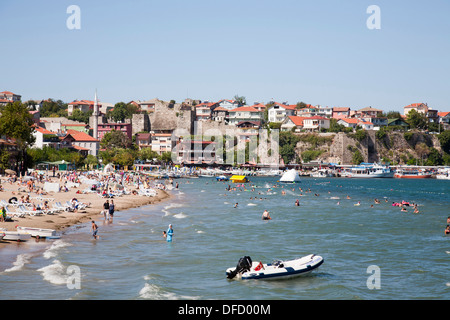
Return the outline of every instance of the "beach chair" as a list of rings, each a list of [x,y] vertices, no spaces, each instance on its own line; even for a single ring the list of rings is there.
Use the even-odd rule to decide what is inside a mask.
[[[23,213],[33,216],[41,215],[43,214],[42,210],[29,210],[29,207],[28,209],[24,206],[23,205],[19,205],[17,208],[17,211]]]
[[[24,213],[15,211],[11,211],[7,206],[5,206],[5,210],[7,214],[7,216],[15,217],[19,218],[23,218],[27,215]]]

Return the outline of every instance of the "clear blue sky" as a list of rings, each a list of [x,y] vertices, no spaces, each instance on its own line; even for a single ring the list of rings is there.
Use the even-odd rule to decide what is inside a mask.
[[[106,1],[59,0],[49,1],[22,1],[0,0],[1,51],[0,91],[8,90],[22,95],[22,100],[53,98],[69,102],[75,99],[93,99],[96,88],[101,101],[115,103],[121,101],[159,99],[182,101],[187,97],[205,100],[231,99],[235,94],[246,96],[248,102],[287,101],[292,104],[299,101],[327,106],[346,106],[355,109],[371,106],[383,109],[402,111],[403,106],[416,102],[423,102],[440,111],[450,111],[450,2],[446,0],[416,1],[349,0],[345,1],[326,0],[316,1],[216,0]],[[74,4],[81,8],[81,30],[70,30],[66,27],[67,7]],[[370,30],[366,27],[367,7],[374,4],[381,8],[381,30]]]

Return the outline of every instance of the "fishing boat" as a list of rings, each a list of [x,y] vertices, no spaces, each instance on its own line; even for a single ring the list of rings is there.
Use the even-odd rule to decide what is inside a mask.
[[[279,182],[286,183],[297,183],[301,182],[300,177],[298,173],[295,169],[290,169],[283,174],[279,181]]]
[[[400,168],[399,170],[398,168],[394,175],[395,178],[405,178],[418,179],[431,178],[432,174],[423,170],[419,170],[418,168]]]
[[[341,176],[345,177],[354,178],[390,178],[394,177],[394,171],[388,166],[378,164],[364,163],[359,164],[361,165],[351,167],[349,168],[345,168],[341,175]]]
[[[436,175],[436,179],[445,180],[450,180],[450,168],[445,168],[441,169],[438,169],[438,171]]]
[[[52,238],[54,239],[59,238],[55,230],[51,229],[36,228],[30,227],[25,227],[17,226],[17,231],[24,233],[29,233],[32,237],[47,238]]]
[[[325,261],[321,256],[311,254],[303,257],[285,261],[278,260],[270,264],[264,264],[261,262],[252,262],[251,258],[247,256],[240,259],[236,268],[228,268],[226,271],[227,278],[232,279],[234,278],[243,280],[256,279],[270,280],[285,279],[301,276],[307,274],[316,269]]]
[[[16,231],[8,231],[5,229],[0,229],[0,231],[3,235],[4,234],[3,240],[14,241],[25,241],[31,239],[31,235],[28,233]]]

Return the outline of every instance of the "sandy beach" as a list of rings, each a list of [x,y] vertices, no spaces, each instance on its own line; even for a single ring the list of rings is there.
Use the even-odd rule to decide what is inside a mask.
[[[90,205],[84,209],[73,212],[64,211],[59,213],[38,215],[34,216],[28,215],[22,218],[17,217],[13,217],[12,221],[0,222],[0,228],[5,228],[9,231],[15,230],[16,226],[20,226],[61,230],[74,225],[90,221],[104,219],[102,212],[104,203],[106,199],[101,197],[95,193],[78,193],[90,186],[82,184],[77,188],[73,187],[68,192],[49,192],[41,197],[56,199],[48,202],[51,208],[55,201],[64,203],[76,197],[79,202]],[[151,204],[170,199],[170,194],[163,190],[157,188],[157,195],[152,197],[132,194],[118,196],[113,198],[115,205],[115,211],[119,211]],[[5,190],[0,192],[0,200],[8,200],[12,197],[18,198],[29,195],[32,202],[36,204],[43,202],[32,198],[37,196],[36,192],[21,191],[25,188],[17,184],[12,184],[5,182],[2,185]],[[5,245],[9,245],[9,241],[0,241],[0,248]],[[50,178],[51,182],[60,182],[55,178]],[[37,186],[43,186],[43,183],[36,183]]]

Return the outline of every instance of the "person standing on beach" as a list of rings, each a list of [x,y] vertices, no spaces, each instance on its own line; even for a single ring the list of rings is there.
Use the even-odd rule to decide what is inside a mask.
[[[168,229],[166,233],[166,238],[167,242],[172,242],[173,230],[172,226],[170,223]]]
[[[92,221],[91,229],[93,237],[95,238],[93,239],[97,239],[100,237],[97,234],[98,230],[98,226],[96,225],[95,221]]]

